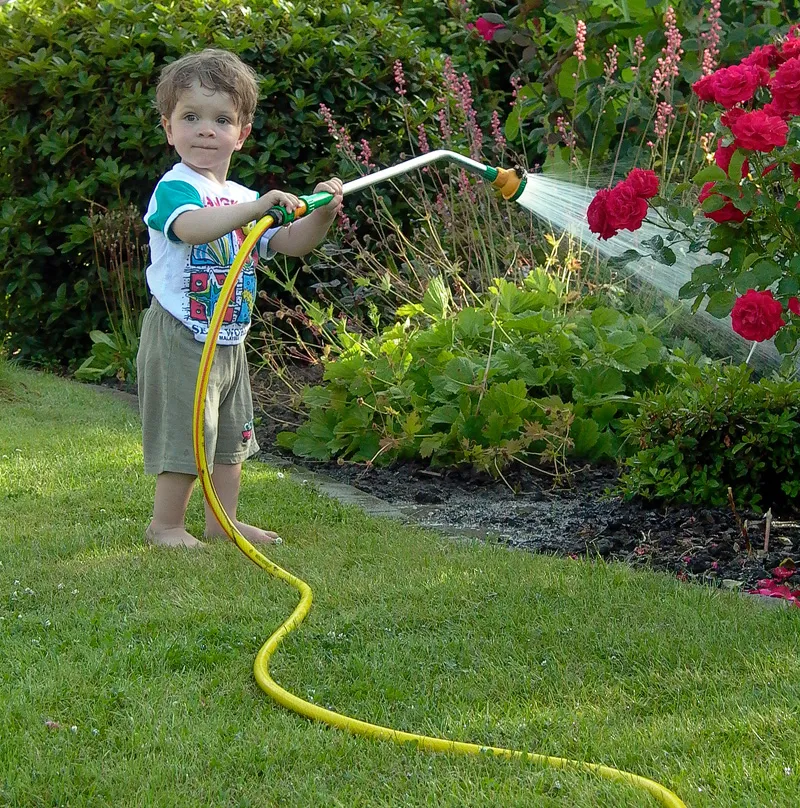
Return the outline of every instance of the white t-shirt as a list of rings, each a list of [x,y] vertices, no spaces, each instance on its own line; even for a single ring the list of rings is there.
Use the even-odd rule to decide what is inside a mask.
[[[221,206],[253,201],[260,197],[257,192],[231,181],[221,186],[179,162],[160,179],[150,200],[144,220],[149,229],[150,263],[145,273],[151,293],[165,309],[191,330],[198,341],[205,342],[210,320],[222,286],[245,236],[240,228],[208,244],[191,245],[180,241],[172,230],[173,221],[185,211],[212,206]],[[255,272],[259,257],[268,258],[274,254],[268,249],[269,240],[279,228],[272,228],[263,235],[258,247],[245,262],[223,322],[217,344],[229,345],[241,343],[247,334],[257,291]]]

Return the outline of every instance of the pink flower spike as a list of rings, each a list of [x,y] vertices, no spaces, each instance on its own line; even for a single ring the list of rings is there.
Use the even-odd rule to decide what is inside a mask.
[[[586,61],[585,48],[587,29],[585,21],[579,19],[576,24],[576,38],[574,48],[574,54],[576,57],[579,64]]]
[[[400,60],[396,60],[393,65],[393,69],[396,86],[395,88],[398,95],[403,96],[406,94],[405,85],[406,87],[402,62]]]

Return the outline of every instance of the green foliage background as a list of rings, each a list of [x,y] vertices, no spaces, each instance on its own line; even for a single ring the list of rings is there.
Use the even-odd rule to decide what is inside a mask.
[[[628,459],[622,486],[625,493],[654,500],[723,507],[729,502],[728,487],[734,492],[737,504],[758,510],[773,506],[786,507],[795,503],[800,489],[800,381],[784,379],[751,381],[751,368],[745,365],[727,366],[712,365],[706,368],[687,367],[680,383],[669,389],[636,396],[636,413],[624,426],[624,433],[638,451]]]
[[[624,109],[602,116],[597,80],[604,51],[613,43],[626,53],[634,36],[644,35],[649,60],[656,59],[664,43],[662,19],[666,4],[649,0],[526,0],[522,3],[476,0],[465,7],[457,0],[393,1],[257,0],[244,5],[230,0],[167,0],[161,3],[132,0],[110,0],[94,5],[71,0],[18,0],[0,8],[0,337],[14,355],[41,363],[76,366],[90,349],[89,333],[108,326],[87,217],[90,202],[112,209],[131,203],[143,211],[156,180],[174,159],[164,142],[152,104],[158,72],[164,64],[190,50],[211,45],[234,50],[261,75],[261,104],[251,139],[233,164],[236,179],[256,187],[285,186],[301,192],[331,173],[353,176],[332,157],[332,139],[317,112],[320,101],[330,105],[339,123],[372,144],[376,164],[398,161],[408,149],[408,133],[394,89],[393,62],[401,59],[420,120],[432,118],[440,88],[444,52],[475,81],[476,107],[485,130],[492,109],[507,110],[511,75],[518,74],[525,87],[505,130],[529,164],[562,159],[553,121],[562,112],[571,112],[581,149],[587,149],[595,134],[599,161],[621,132]],[[799,2],[734,4],[724,0],[724,61],[734,61],[795,17]],[[697,34],[701,29],[702,0],[674,0],[686,48],[680,85],[682,95],[697,72]],[[589,78],[576,90],[570,58],[576,19],[588,21]],[[500,15],[511,26],[488,44],[465,27],[483,13]],[[652,111],[646,105],[632,110],[626,133],[637,136]],[[623,147],[622,162],[634,158]]]
[[[417,46],[415,31],[382,3],[358,0],[346,4],[324,0],[294,3],[277,0],[254,0],[246,5],[229,0],[170,0],[162,3],[112,0],[95,5],[67,0],[19,0],[0,9],[0,181],[4,189],[0,213],[0,334],[8,334],[8,349],[24,358],[50,362],[73,362],[88,353],[88,334],[102,324],[107,314],[99,292],[87,214],[90,200],[110,209],[132,202],[143,211],[157,179],[173,162],[152,107],[157,76],[163,65],[189,51],[209,45],[229,49],[254,68],[261,78],[261,100],[252,135],[233,165],[236,180],[257,187],[283,186],[305,193],[314,182],[336,173],[339,167],[331,152],[331,138],[317,113],[320,102],[335,108],[337,119],[380,144],[387,153],[396,152],[405,134],[394,88],[392,62],[401,58],[412,93],[429,95],[441,61],[438,53]]]

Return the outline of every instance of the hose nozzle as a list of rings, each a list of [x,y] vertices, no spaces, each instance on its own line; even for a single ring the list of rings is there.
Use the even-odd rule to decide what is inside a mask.
[[[505,200],[510,201],[515,201],[522,193],[526,184],[526,177],[520,177],[514,169],[494,168],[497,175],[491,182],[492,186],[498,189]]]

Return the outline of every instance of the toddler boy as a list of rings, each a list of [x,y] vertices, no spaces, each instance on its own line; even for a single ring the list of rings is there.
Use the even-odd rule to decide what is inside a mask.
[[[233,54],[213,48],[179,58],[162,71],[157,89],[156,104],[167,139],[181,159],[157,183],[144,220],[149,230],[151,262],[146,271],[152,302],[144,317],[137,363],[146,473],[157,475],[153,515],[144,537],[152,544],[196,548],[204,545],[185,530],[185,515],[197,474],[192,441],[193,398],[203,344],[222,283],[244,238],[242,227],[263,217],[268,209],[279,204],[292,213],[300,201],[295,195],[275,189],[263,195],[227,179],[231,158],[250,134],[258,96],[256,74]],[[279,539],[276,534],[239,521],[236,514],[243,461],[259,450],[253,431],[253,407],[244,344],[256,295],[256,267],[259,256],[266,259],[277,251],[292,256],[305,255],[324,239],[342,204],[342,182],[334,178],[313,188],[333,194],[333,201],[287,227],[269,229],[245,264],[220,332],[206,400],[205,439],[214,486],[225,509],[242,534],[253,543],[271,543]],[[206,503],[205,537],[226,535]]]

